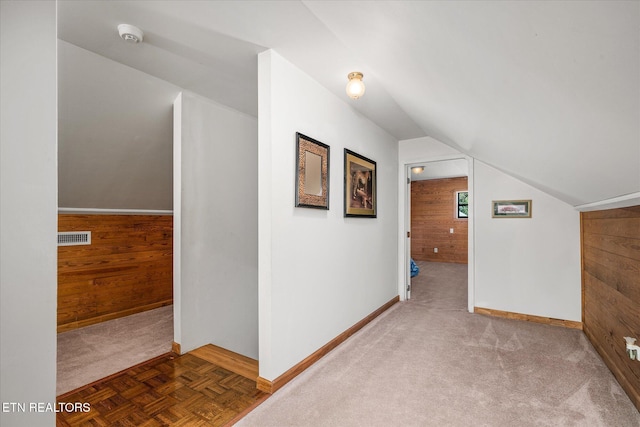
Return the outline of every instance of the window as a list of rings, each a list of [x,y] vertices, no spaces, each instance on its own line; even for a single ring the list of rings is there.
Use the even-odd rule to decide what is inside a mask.
[[[457,214],[457,218],[468,218],[468,191],[457,191],[456,194]]]

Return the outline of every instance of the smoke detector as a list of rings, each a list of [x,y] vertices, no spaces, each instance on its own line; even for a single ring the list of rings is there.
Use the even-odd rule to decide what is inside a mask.
[[[143,41],[144,34],[142,30],[132,25],[126,24],[119,24],[118,27],[118,31],[121,38],[126,41],[130,43],[138,43]]]

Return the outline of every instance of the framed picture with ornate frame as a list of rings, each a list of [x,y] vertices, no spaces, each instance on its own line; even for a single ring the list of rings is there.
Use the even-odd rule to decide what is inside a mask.
[[[314,139],[297,132],[296,135],[296,190],[295,207],[301,207],[323,209],[329,210],[329,175],[330,147]]]
[[[498,200],[496,201],[492,201],[492,218],[531,218],[532,214],[531,208],[532,204],[532,200]]]
[[[362,217],[373,218],[377,217],[377,208],[376,185],[377,176],[376,171],[377,166],[375,161],[367,158],[345,148],[344,153],[344,217]]]

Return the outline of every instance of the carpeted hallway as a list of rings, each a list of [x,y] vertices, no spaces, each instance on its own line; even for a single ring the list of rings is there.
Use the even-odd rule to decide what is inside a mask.
[[[396,305],[283,388],[239,422],[237,426],[498,426],[640,426],[640,415],[581,331],[532,323],[470,314],[466,310],[467,265],[419,262],[421,273],[413,281],[413,300]]]

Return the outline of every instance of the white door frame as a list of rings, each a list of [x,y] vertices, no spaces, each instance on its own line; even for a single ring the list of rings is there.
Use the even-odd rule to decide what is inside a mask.
[[[407,234],[411,228],[411,200],[409,179],[411,167],[418,166],[427,166],[431,163],[449,160],[466,159],[468,166],[469,215],[468,226],[468,311],[473,313],[475,302],[475,286],[474,279],[475,265],[474,224],[475,220],[474,209],[474,158],[462,155],[457,155],[426,158],[402,164],[400,168],[399,179],[400,183],[399,224],[399,272],[398,291],[401,300],[406,300],[408,296],[408,286],[410,282],[410,260],[411,254],[410,239]]]

